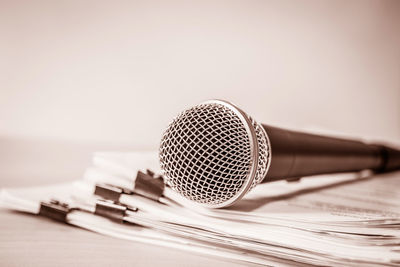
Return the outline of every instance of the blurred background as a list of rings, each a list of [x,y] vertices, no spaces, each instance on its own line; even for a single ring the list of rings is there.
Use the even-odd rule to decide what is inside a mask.
[[[157,149],[162,132],[174,116],[184,109],[207,99],[218,98],[234,102],[260,122],[296,129],[322,129],[352,136],[359,136],[380,140],[400,141],[400,1],[117,1],[102,1],[60,0],[56,1],[0,0],[0,144],[3,148],[3,165],[15,164],[22,156],[30,154],[32,158],[44,151],[43,144],[52,147],[63,144],[48,153],[48,159],[67,151],[71,144],[91,145],[89,150],[104,149]],[[33,150],[25,151],[31,141],[37,144]],[[42,167],[47,168],[44,160]]]

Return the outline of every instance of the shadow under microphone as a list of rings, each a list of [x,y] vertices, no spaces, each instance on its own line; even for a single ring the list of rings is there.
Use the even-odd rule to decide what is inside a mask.
[[[174,190],[186,198],[207,207],[214,208],[226,207],[241,199],[247,192],[260,183],[282,180],[293,180],[305,176],[344,172],[353,172],[368,169],[378,172],[388,172],[400,169],[400,150],[383,145],[369,144],[354,140],[349,140],[293,131],[257,123],[243,111],[231,103],[220,100],[210,100],[188,109],[179,114],[170,124],[164,133],[161,142],[159,152],[160,165],[167,184]]]

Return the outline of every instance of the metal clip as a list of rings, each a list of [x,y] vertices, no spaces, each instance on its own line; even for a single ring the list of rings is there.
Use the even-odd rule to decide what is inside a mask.
[[[96,184],[94,194],[99,196],[105,199],[110,200],[115,202],[119,202],[120,197],[123,192],[124,194],[124,190],[121,188],[115,186],[104,184]]]
[[[161,176],[156,176],[152,171],[148,170],[147,169],[147,173],[144,173],[140,171],[138,171],[135,182],[134,192],[148,198],[153,200],[158,201],[159,199],[162,195],[164,191],[165,185],[163,180]]]
[[[94,214],[111,219],[112,220],[121,223],[124,221],[124,217],[125,217],[128,210],[132,211],[136,211],[139,209],[135,208],[129,208],[126,206],[121,205],[108,201],[107,201],[100,200],[96,202],[95,210]]]
[[[163,179],[163,177],[159,175],[154,175],[156,174],[147,168],[146,173],[139,171],[138,170],[133,191],[131,190],[108,184],[96,184],[94,194],[108,200],[118,203],[122,194],[129,194],[136,193],[143,196],[153,200],[158,201],[162,195],[164,191],[165,185]]]
[[[43,216],[59,221],[67,223],[66,219],[67,215],[70,211],[69,205],[67,203],[63,203],[57,200],[53,199],[52,199],[48,202],[41,202],[40,205],[39,215]]]

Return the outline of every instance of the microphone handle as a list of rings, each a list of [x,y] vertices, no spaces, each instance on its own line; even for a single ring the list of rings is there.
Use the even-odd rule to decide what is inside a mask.
[[[270,140],[271,148],[271,160],[270,167],[263,182],[267,182],[284,179],[291,180],[305,176],[344,172],[352,172],[370,169],[376,172],[386,172],[400,169],[400,151],[383,145],[367,144],[359,141],[336,138],[292,131],[266,125],[262,124]]]

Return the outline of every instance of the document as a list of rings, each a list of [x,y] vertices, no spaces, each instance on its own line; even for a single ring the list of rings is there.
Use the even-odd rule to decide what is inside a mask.
[[[282,181],[258,185],[236,205],[223,209],[206,209],[186,200],[166,186],[158,197],[151,197],[135,189],[140,183],[138,172],[145,173],[154,179],[160,179],[156,152],[134,153],[102,152],[94,155],[92,164],[80,180],[67,184],[33,188],[3,189],[0,196],[1,204],[5,207],[30,213],[41,214],[42,203],[56,200],[62,203],[68,203],[69,210],[65,222],[87,229],[115,237],[182,249],[237,261],[279,266],[298,264],[313,265],[338,265],[355,266],[361,264],[375,266],[379,264],[390,266],[400,264],[400,194],[396,190],[400,184],[400,172],[377,175],[367,172],[339,174],[304,178],[297,182]],[[148,168],[155,172],[145,172]]]

